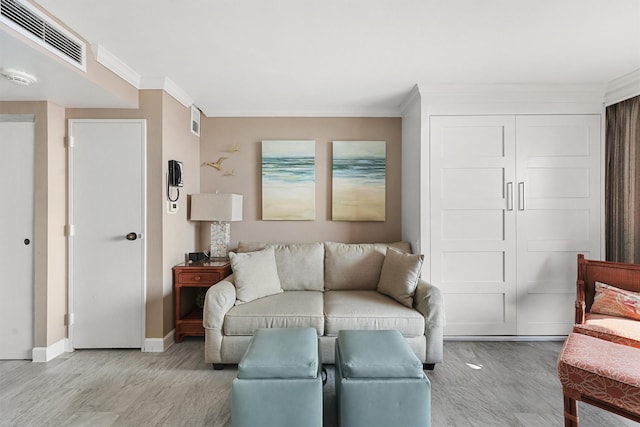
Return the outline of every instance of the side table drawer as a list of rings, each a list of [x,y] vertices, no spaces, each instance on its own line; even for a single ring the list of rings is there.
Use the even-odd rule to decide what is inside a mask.
[[[180,272],[178,279],[181,284],[197,284],[201,283],[208,284],[213,284],[223,279],[222,275],[217,272]]]

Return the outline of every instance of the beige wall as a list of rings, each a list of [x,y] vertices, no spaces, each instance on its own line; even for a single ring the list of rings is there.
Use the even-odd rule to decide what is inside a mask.
[[[47,196],[48,213],[47,242],[47,330],[46,340],[47,346],[57,342],[67,336],[66,316],[68,304],[67,289],[67,240],[65,232],[65,225],[67,221],[67,151],[65,141],[66,130],[65,121],[65,109],[55,104],[47,103],[47,143],[48,152],[47,185],[49,190]]]
[[[163,194],[160,208],[163,213],[163,239],[162,243],[163,257],[163,332],[163,336],[169,333],[174,327],[173,280],[171,267],[184,261],[184,254],[195,250],[196,244],[197,224],[187,220],[187,194],[198,192],[200,187],[199,166],[199,137],[190,132],[190,109],[185,107],[169,95],[163,92],[162,127],[162,165],[163,175],[158,180],[166,190],[167,169],[169,160],[178,160],[183,163],[184,171],[184,187],[180,188],[179,209],[174,215],[167,212],[167,194]],[[172,198],[175,198],[175,189],[172,189]]]
[[[382,242],[396,241],[401,239],[401,118],[274,118],[203,118],[200,157],[201,162],[217,160],[221,156],[229,157],[222,166],[235,171],[235,176],[228,176],[210,167],[201,167],[201,192],[207,193],[216,191],[238,193],[244,196],[244,218],[242,222],[232,223],[231,230],[232,248],[239,240],[303,242],[307,241]],[[387,145],[386,222],[331,222],[331,142],[335,140],[385,140]],[[271,139],[316,140],[316,221],[261,221],[261,141]],[[199,249],[207,249],[209,244],[209,223],[203,223],[200,227]],[[237,143],[240,149],[237,153],[226,152]]]
[[[64,232],[66,221],[66,151],[64,143],[64,108],[48,102],[0,102],[0,114],[35,114],[35,142],[34,259],[34,347],[45,347],[66,338],[67,330],[64,316],[67,310],[67,285],[66,238]]]

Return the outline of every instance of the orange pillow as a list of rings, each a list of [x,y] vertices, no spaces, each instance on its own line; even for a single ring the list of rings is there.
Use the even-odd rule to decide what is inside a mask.
[[[625,290],[602,283],[596,282],[596,292],[590,312],[616,316],[628,318],[636,320],[640,320],[640,293]]]

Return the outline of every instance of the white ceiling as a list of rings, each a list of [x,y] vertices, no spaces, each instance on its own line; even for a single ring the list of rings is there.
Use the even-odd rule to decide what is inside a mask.
[[[39,4],[91,43],[101,45],[142,76],[149,78],[167,77],[183,90],[207,116],[279,115],[394,115],[415,84],[602,84],[640,68],[640,0],[214,0],[37,0]],[[67,93],[73,93],[72,82],[62,81]],[[0,67],[13,65],[2,63],[9,55],[0,56]],[[0,37],[0,47],[5,48],[5,39]],[[0,99],[6,99],[3,92],[0,87]]]
[[[73,66],[50,55],[43,55],[40,50],[30,48],[21,41],[4,31],[0,31],[0,68],[15,69],[28,72],[29,74],[37,77],[37,83],[27,87],[14,84],[0,77],[0,100],[36,101],[49,100],[63,106],[74,107],[127,107],[122,100],[110,93],[102,87],[82,77],[82,73]]]

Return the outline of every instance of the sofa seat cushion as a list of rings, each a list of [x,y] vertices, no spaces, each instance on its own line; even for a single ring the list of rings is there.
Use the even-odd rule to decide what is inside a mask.
[[[621,317],[592,313],[587,313],[584,324],[574,326],[574,331],[580,333],[603,339],[625,345],[640,348],[640,322],[635,320]]]
[[[236,336],[253,335],[257,329],[266,328],[314,328],[320,336],[324,334],[323,297],[322,292],[310,291],[286,291],[282,293],[258,299],[245,304],[234,306],[225,316],[223,329],[225,335]]]
[[[414,309],[406,307],[391,298],[374,291],[341,291],[336,290],[324,292],[325,328],[324,336],[337,336],[340,330],[384,330],[393,329],[398,330],[404,337],[413,337],[425,335],[425,321],[422,315]]]

